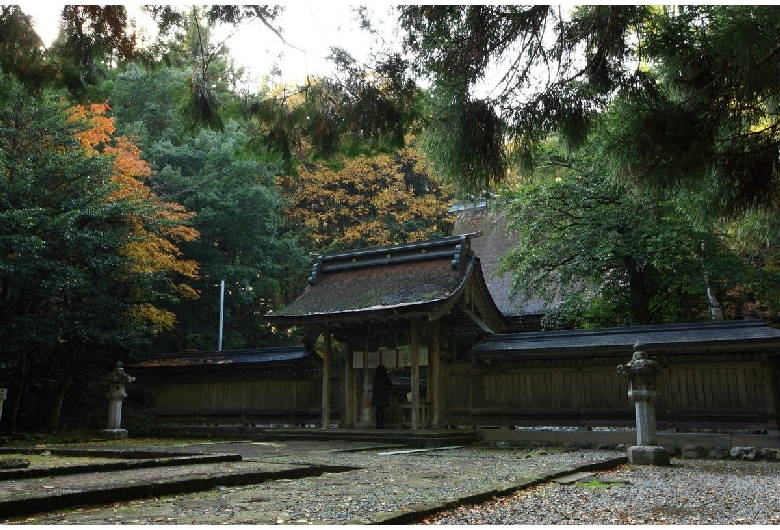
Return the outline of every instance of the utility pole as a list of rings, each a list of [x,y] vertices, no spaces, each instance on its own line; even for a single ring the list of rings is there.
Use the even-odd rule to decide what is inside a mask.
[[[225,280],[223,279],[220,284],[220,307],[219,330],[218,347],[218,351],[222,352],[223,335],[224,313],[224,304],[225,284]]]

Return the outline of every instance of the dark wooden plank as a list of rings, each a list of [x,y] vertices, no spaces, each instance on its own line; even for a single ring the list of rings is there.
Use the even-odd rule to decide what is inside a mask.
[[[534,404],[534,381],[532,375],[526,373],[524,377],[525,393],[524,392],[525,398],[523,405],[523,408],[532,408]]]
[[[675,391],[679,401],[679,408],[691,408],[692,406],[690,395],[690,390],[688,386],[688,377],[689,371],[684,368],[679,368],[674,371],[676,378],[676,389]]]
[[[25,458],[0,458],[0,469],[21,469],[29,467],[29,460]]]
[[[607,373],[603,370],[600,369],[593,373],[595,386],[593,390],[593,405],[595,409],[602,410],[608,409],[609,397],[612,393],[611,383],[612,383],[611,379]]]
[[[543,405],[545,409],[550,410],[556,410],[554,393],[555,392],[554,383],[554,378],[553,373],[548,371],[543,374],[544,386],[544,396]]]
[[[695,398],[694,403],[692,408],[699,410],[706,410],[706,402],[701,371],[699,370],[690,370],[690,373],[693,378],[693,386],[695,394]]]
[[[745,368],[740,368],[736,373],[736,381],[735,381],[738,400],[738,410],[749,410],[750,408],[748,404],[747,390],[748,380],[752,375],[752,370],[749,366]]]
[[[765,410],[767,405],[765,392],[763,372],[764,368],[760,366],[756,367],[752,367],[745,373],[745,405],[748,410]]]
[[[563,407],[570,408],[575,408],[574,400],[576,399],[575,387],[573,383],[573,373],[568,371],[561,374],[563,389],[561,393],[561,402]]]
[[[582,371],[582,376],[583,386],[582,393],[583,399],[580,408],[584,409],[588,409],[593,408],[593,401],[592,394],[594,383],[591,371],[586,369]]]
[[[523,388],[521,380],[522,374],[518,374],[517,372],[508,373],[508,386],[509,384],[508,393],[508,398],[507,403],[510,408],[520,408],[523,404],[522,402]]]
[[[623,389],[622,381],[625,377],[624,375],[618,374],[616,370],[605,373],[611,381],[611,393],[608,398],[608,403],[607,408],[620,408],[615,405],[621,403],[623,395],[627,395],[627,390]]]
[[[566,408],[566,400],[565,395],[567,391],[563,382],[563,373],[557,370],[551,374],[552,396],[553,399],[552,406],[559,409]]]
[[[739,400],[737,386],[737,380],[736,373],[739,368],[733,367],[721,369],[721,380],[725,379],[727,381],[728,395],[728,403],[726,409],[729,410],[739,410]]]
[[[716,398],[715,394],[713,390],[713,385],[712,370],[706,369],[702,369],[701,372],[704,391],[705,399],[704,410],[711,410],[716,408]]]

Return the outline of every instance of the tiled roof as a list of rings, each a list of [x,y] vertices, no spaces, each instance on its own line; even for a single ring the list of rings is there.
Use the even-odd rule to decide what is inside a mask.
[[[315,353],[300,346],[294,347],[277,347],[258,349],[250,349],[213,352],[202,352],[175,354],[168,355],[155,359],[132,365],[128,368],[161,368],[239,366],[256,365],[268,366],[296,364],[319,357]]]
[[[503,334],[494,335],[474,346],[470,351],[476,358],[514,355],[551,354],[569,354],[573,352],[614,353],[630,353],[636,343],[642,343],[648,352],[665,350],[681,352],[705,348],[712,350],[721,349],[768,347],[780,351],[780,331],[769,327],[759,320],[724,321],[583,330]]]

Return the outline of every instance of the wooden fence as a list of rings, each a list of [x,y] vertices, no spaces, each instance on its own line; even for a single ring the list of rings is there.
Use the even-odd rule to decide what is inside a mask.
[[[617,366],[630,360],[625,354],[600,356],[571,354],[565,357],[555,356],[526,359],[521,356],[485,364],[442,364],[440,427],[508,427],[523,426],[628,427],[636,425],[634,408],[628,397],[627,378],[617,372]],[[761,352],[725,353],[650,355],[662,366],[655,405],[659,430],[721,429],[726,430],[778,431],[778,358]],[[155,414],[158,424],[212,424],[321,426],[322,381],[320,368],[306,370],[202,374],[196,377],[181,374],[159,378],[156,387]],[[332,370],[330,420],[336,425],[345,417],[346,399],[343,370]],[[388,422],[408,427],[408,405],[394,402],[388,411]],[[430,397],[421,404],[425,412],[421,426],[428,424]]]
[[[636,425],[634,408],[628,397],[627,377],[617,373],[617,366],[629,359],[610,356],[574,355],[564,359],[558,358],[523,360],[521,355],[516,360],[484,365],[464,364],[445,366],[443,381],[443,423],[453,426],[545,426],[616,427]],[[759,353],[708,354],[680,355],[667,354],[654,357],[664,368],[658,379],[658,395],[654,401],[659,430],[715,429],[777,430],[778,373],[776,360]]]
[[[319,424],[321,420],[322,381],[320,369],[296,372],[269,372],[258,374],[238,375],[222,374],[194,379],[185,377],[161,378],[157,381],[154,413],[157,424],[246,425],[279,425],[302,426]],[[331,403],[339,403],[341,386],[336,378],[331,385],[332,396]],[[331,411],[331,417],[338,421],[340,411],[336,409]]]

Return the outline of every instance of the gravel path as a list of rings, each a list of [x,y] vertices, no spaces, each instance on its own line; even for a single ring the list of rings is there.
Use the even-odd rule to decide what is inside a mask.
[[[458,508],[424,520],[422,524],[539,524],[543,525],[566,524],[681,524],[688,525],[755,524],[759,525],[780,524],[780,463],[763,461],[689,460],[672,459],[672,467],[660,467],[624,465],[613,471],[596,473],[592,478],[573,484],[546,483],[478,506]]]

